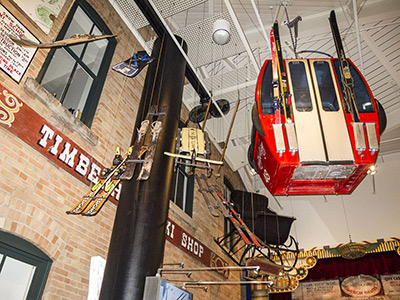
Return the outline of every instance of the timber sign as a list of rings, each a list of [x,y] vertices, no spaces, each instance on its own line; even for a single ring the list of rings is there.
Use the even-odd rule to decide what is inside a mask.
[[[105,167],[70,139],[58,130],[54,128],[42,117],[32,109],[11,93],[4,86],[0,85],[0,127],[8,130],[45,156],[51,161],[81,181],[88,185],[94,184],[98,181],[101,170]],[[121,186],[118,186],[115,191],[115,198],[118,199]]]

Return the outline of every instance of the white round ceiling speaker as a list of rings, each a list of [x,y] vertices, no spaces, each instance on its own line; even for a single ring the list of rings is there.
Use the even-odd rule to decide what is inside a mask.
[[[230,38],[230,24],[227,20],[221,19],[219,19],[214,22],[213,27],[213,32],[212,37],[215,43],[219,45],[224,45],[229,42]]]

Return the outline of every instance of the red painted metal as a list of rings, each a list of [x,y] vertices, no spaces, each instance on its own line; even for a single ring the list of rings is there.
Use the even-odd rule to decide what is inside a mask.
[[[263,66],[258,79],[256,87],[256,102],[260,120],[265,137],[256,130],[253,146],[254,152],[252,158],[256,166],[257,171],[268,190],[274,195],[329,194],[351,194],[366,175],[368,170],[376,162],[378,152],[373,153],[367,149],[359,153],[355,148],[355,139],[353,131],[352,118],[350,113],[344,112],[347,127],[353,151],[354,159],[353,163],[354,169],[348,178],[334,179],[296,180],[292,178],[295,170],[302,166],[297,152],[293,154],[287,150],[281,154],[277,153],[272,125],[275,124],[275,114],[261,114],[261,95],[262,77],[270,60],[267,60]],[[350,62],[360,75],[371,97],[374,108],[374,112],[364,113],[360,113],[360,123],[375,123],[376,133],[379,143],[379,125],[378,110],[374,98],[370,89],[364,78],[351,61]],[[286,149],[288,149],[287,136],[283,125],[283,134],[285,141]],[[334,70],[337,86],[339,87],[339,83],[335,68]],[[339,88],[340,99],[344,108],[344,101]],[[367,137],[364,129],[365,141],[367,141]],[[335,59],[331,59],[332,65]],[[283,123],[284,118],[281,115]]]

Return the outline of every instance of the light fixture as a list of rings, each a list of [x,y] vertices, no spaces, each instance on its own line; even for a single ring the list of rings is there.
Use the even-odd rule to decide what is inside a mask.
[[[367,174],[371,175],[375,175],[377,171],[376,168],[376,166],[375,165],[371,165],[371,166],[367,172]]]
[[[356,243],[352,242],[349,225],[346,211],[344,203],[343,197],[341,197],[344,214],[350,242],[346,244],[342,245],[338,247],[338,250],[342,257],[346,259],[355,259],[363,257],[366,253],[366,247],[364,244],[360,243]]]
[[[342,257],[346,259],[355,259],[360,258],[366,255],[367,250],[365,244],[361,243],[352,242],[350,237],[350,242],[345,244],[338,247],[338,250]]]
[[[377,170],[376,165],[371,165],[367,172],[368,175],[371,175],[372,181],[373,192],[371,193],[375,194],[376,192],[375,180],[375,176],[374,175],[376,174]]]
[[[212,37],[214,42],[219,45],[224,45],[228,43],[230,39],[230,24],[227,20],[223,19],[217,19],[213,24],[213,30]]]

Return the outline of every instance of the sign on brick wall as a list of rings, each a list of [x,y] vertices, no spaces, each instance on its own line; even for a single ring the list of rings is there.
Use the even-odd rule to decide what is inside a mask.
[[[172,220],[168,219],[166,231],[167,240],[177,247],[200,262],[209,267],[224,267],[229,266],[227,262],[198,240],[188,233],[181,227]],[[217,272],[227,278],[229,277],[229,270],[221,270]]]
[[[19,82],[27,69],[37,49],[35,48],[27,48],[16,45],[9,37],[9,35],[20,36],[25,37],[31,40],[39,43],[39,40],[35,37],[11,14],[4,6],[0,5],[0,68],[15,81]]]
[[[96,183],[104,166],[102,165],[90,155],[70,139],[61,132],[53,127],[42,117],[17,97],[10,92],[6,87],[0,85],[0,122],[1,126],[11,132],[46,157],[55,164],[71,174],[81,181],[88,185]],[[118,199],[121,186],[119,185],[114,192],[117,199]]]
[[[50,125],[46,120],[13,94],[5,87],[0,84],[0,127],[4,128],[12,133],[46,157],[51,161],[65,170],[83,182],[89,185],[97,182],[101,171],[104,167],[100,163],[61,132]],[[228,266],[227,262],[198,240],[187,232],[172,220],[168,219],[166,230],[166,234],[167,240],[177,247],[203,264],[210,267],[221,267]],[[121,188],[121,183],[115,191],[115,200],[118,199]],[[223,270],[218,273],[228,278],[229,274],[229,270]]]
[[[14,0],[15,3],[36,23],[44,32],[48,34],[53,25],[53,20],[57,17],[61,10],[66,0],[53,0],[49,1],[37,0]]]

